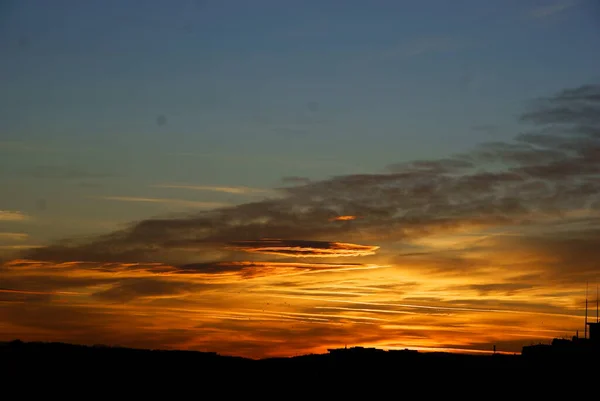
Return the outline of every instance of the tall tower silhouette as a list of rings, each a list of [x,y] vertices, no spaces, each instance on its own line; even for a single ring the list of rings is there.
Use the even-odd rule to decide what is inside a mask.
[[[588,315],[588,285],[586,282],[586,289],[585,308],[585,322],[584,339],[587,339]]]

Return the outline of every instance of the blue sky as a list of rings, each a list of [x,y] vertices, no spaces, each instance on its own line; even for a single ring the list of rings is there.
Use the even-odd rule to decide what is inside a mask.
[[[493,140],[509,140],[521,130],[516,118],[531,99],[600,79],[600,8],[592,1],[312,1],[179,1],[150,1],[116,0],[98,2],[26,0],[1,2],[0,9],[0,180],[0,210],[21,212],[28,220],[4,219],[0,231],[29,234],[25,245],[43,244],[57,238],[108,231],[124,223],[152,216],[260,198],[263,193],[239,194],[217,190],[196,190],[159,187],[164,184],[264,188],[282,186],[281,177],[297,176],[321,179],[337,175],[383,171],[388,164],[417,159],[435,158],[470,149],[478,143]],[[13,246],[15,241],[0,238],[4,246]]]

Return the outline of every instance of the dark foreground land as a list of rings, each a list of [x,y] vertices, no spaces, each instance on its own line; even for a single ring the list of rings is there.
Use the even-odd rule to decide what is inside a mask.
[[[5,377],[45,377],[55,375],[70,377],[86,376],[99,379],[143,377],[147,380],[201,380],[206,384],[226,378],[230,380],[253,377],[273,379],[279,377],[292,379],[300,383],[311,383],[316,379],[345,377],[347,382],[352,377],[393,377],[406,379],[410,377],[449,378],[474,380],[478,377],[485,381],[496,382],[507,379],[532,382],[537,377],[548,377],[546,374],[567,373],[578,365],[580,374],[598,375],[596,356],[544,356],[527,357],[520,355],[473,355],[442,353],[424,353],[413,351],[387,351],[357,347],[328,353],[287,358],[272,358],[257,360],[202,352],[149,350],[102,346],[85,346],[60,343],[23,342],[17,341],[0,343],[0,363]],[[586,370],[586,366],[592,367],[592,371]]]

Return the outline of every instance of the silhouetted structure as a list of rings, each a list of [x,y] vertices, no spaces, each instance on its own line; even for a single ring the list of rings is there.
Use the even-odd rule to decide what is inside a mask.
[[[546,360],[553,359],[563,359],[567,358],[571,359],[575,358],[580,359],[592,359],[597,360],[600,356],[600,318],[598,314],[598,292],[597,290],[596,309],[596,322],[588,322],[588,292],[586,287],[585,313],[584,330],[584,337],[580,338],[578,332],[571,340],[554,338],[550,344],[539,344],[522,347],[522,356],[529,358]]]
[[[345,356],[350,355],[371,355],[377,353],[385,352],[384,350],[375,348],[373,347],[367,348],[359,346],[348,348],[347,347],[336,349],[328,349],[329,353],[336,356],[343,355]]]
[[[597,346],[600,345],[600,323],[596,322],[597,323],[588,323],[589,329],[589,341]]]

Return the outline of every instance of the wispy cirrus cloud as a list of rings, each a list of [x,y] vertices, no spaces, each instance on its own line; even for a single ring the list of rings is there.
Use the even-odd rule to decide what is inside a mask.
[[[100,199],[113,201],[130,202],[155,203],[163,204],[167,204],[185,207],[200,208],[217,208],[227,206],[228,204],[224,202],[217,202],[195,201],[179,199],[165,198],[139,197],[125,196],[104,196],[96,198]]]
[[[268,194],[272,194],[274,191],[271,189],[256,188],[240,186],[212,186],[202,185],[180,184],[172,183],[170,184],[155,184],[150,186],[157,188],[178,189],[182,189],[198,191],[206,191],[221,192],[231,194],[245,195]]]
[[[26,221],[31,220],[31,216],[27,215],[27,214],[20,211],[2,210],[0,210],[0,221]]]

